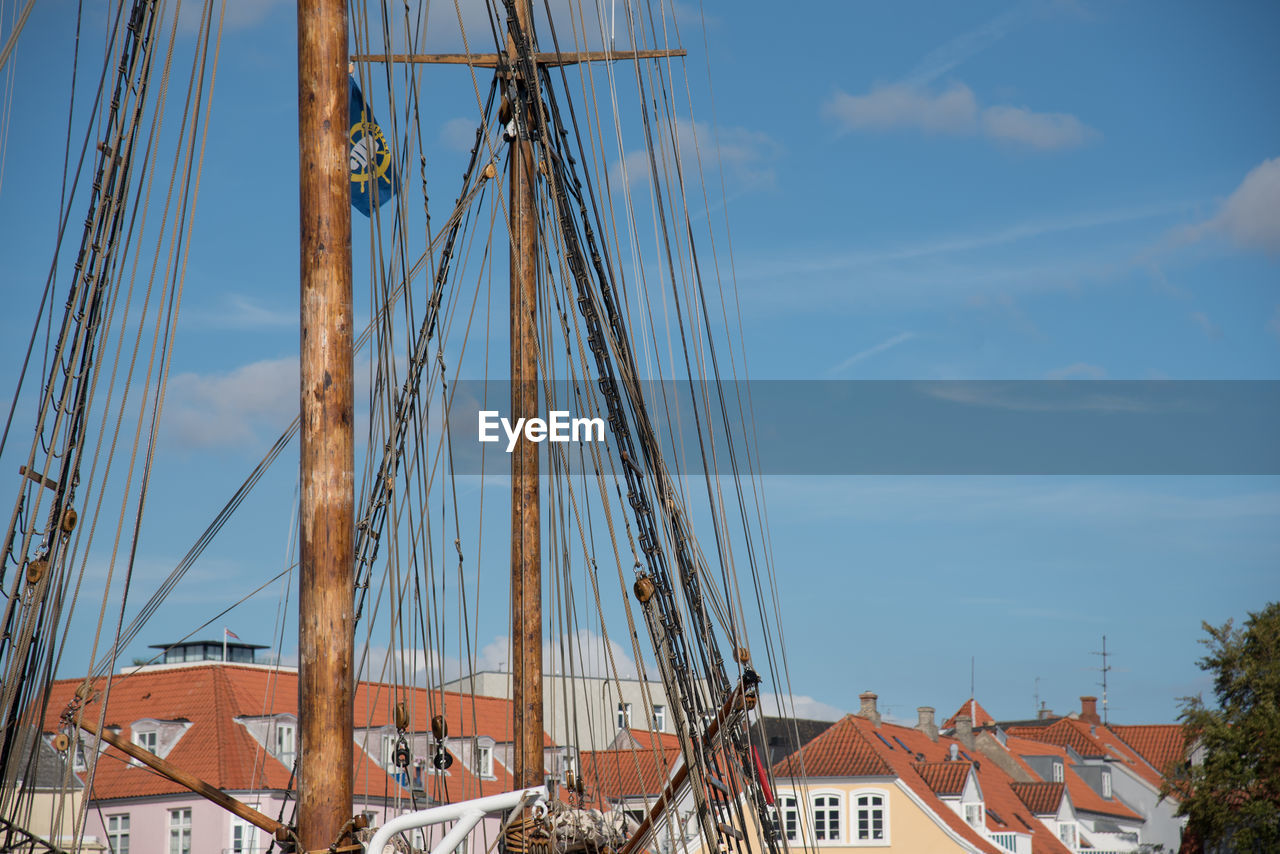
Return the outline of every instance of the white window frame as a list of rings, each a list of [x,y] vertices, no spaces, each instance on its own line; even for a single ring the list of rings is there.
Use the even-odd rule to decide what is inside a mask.
[[[849,796],[850,810],[850,845],[869,847],[890,845],[890,798],[888,790],[871,788],[863,788],[852,791]],[[860,837],[862,815],[865,810],[867,814],[867,834],[874,833],[873,822],[876,812],[879,812],[881,839],[870,835],[866,838]],[[879,797],[879,804],[859,804],[861,798]]]
[[[158,731],[154,729],[146,729],[144,730],[138,730],[133,732],[133,743],[155,755],[159,755],[158,750],[159,741],[158,736]]]
[[[655,704],[653,708],[654,712],[653,719],[654,726],[656,731],[665,731],[665,705],[661,704]]]
[[[980,802],[975,803],[966,803],[963,805],[964,809],[964,819],[970,826],[980,830],[984,827],[984,805]]]
[[[473,760],[473,772],[483,778],[490,778],[494,777],[494,771],[493,746],[485,744],[476,744]]]
[[[1076,822],[1059,822],[1058,833],[1059,840],[1071,850],[1076,851],[1078,844],[1078,834]]]
[[[1102,776],[1103,797],[1109,800],[1113,798],[1112,777],[1110,771],[1103,771]]]
[[[632,720],[632,704],[628,702],[620,702],[617,705],[617,721],[618,729],[630,729]]]
[[[845,833],[844,808],[845,796],[842,792],[830,790],[819,790],[811,793],[808,801],[810,831],[815,845],[844,845]],[[834,833],[830,827],[830,819],[834,815],[836,822]],[[819,827],[821,813],[821,831]]]
[[[188,807],[168,810],[168,848],[169,854],[191,854],[192,832],[192,809]]]
[[[130,813],[125,813],[106,815],[106,832],[109,848],[112,854],[129,854],[130,846]]]
[[[296,728],[294,723],[290,721],[276,721],[274,729],[274,753],[277,759],[287,767],[291,769],[296,759]]]
[[[257,848],[256,827],[236,816],[231,816],[230,845],[228,849],[228,854],[256,854]]]
[[[1059,761],[1054,761],[1052,767],[1052,782],[1064,782],[1065,773],[1064,772],[1064,764]]]
[[[799,799],[794,792],[781,792],[778,797],[779,811],[779,829],[783,837],[789,842],[800,842],[801,824],[802,819]],[[788,825],[789,819],[791,823],[790,829]]]

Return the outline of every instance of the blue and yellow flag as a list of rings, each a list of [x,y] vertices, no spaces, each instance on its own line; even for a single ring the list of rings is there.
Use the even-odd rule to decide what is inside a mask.
[[[350,77],[350,146],[349,161],[352,205],[367,217],[373,209],[386,203],[398,190],[398,181],[393,167],[391,150],[380,128],[367,108],[355,79]]]

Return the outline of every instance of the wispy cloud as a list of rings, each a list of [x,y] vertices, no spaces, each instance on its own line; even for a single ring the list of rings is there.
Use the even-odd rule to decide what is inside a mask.
[[[759,696],[761,707],[768,714],[782,717],[814,720],[835,721],[843,717],[845,712],[839,708],[806,695],[792,695],[788,696],[762,692]]]
[[[1072,364],[1046,373],[1046,379],[1054,380],[1075,379],[1104,379],[1107,375],[1106,370],[1100,366],[1081,362],[1077,362]]]
[[[655,155],[658,172],[675,180],[676,152],[686,182],[697,179],[700,170],[705,182],[719,184],[719,170],[723,170],[726,181],[739,189],[755,190],[772,188],[775,183],[774,163],[781,153],[781,145],[767,133],[746,128],[729,126],[713,128],[704,122],[682,118],[676,121],[676,143],[674,153],[671,138],[664,136]],[[646,186],[650,181],[653,167],[647,150],[632,150],[610,168],[610,178],[614,186]]]
[[[1217,214],[1208,220],[1181,230],[1177,236],[1181,242],[1194,242],[1213,235],[1224,236],[1239,247],[1260,250],[1273,257],[1280,256],[1280,156],[1265,161],[1250,171],[1222,205]]]
[[[926,86],[966,61],[991,47],[1028,21],[1048,5],[1043,2],[1023,2],[996,16],[979,26],[956,37],[927,54],[903,80],[904,84],[913,87]]]
[[[838,124],[842,131],[886,131],[903,129],[957,136],[979,136],[996,141],[1023,146],[1043,151],[1079,147],[1097,138],[1101,135],[1071,114],[1037,112],[1025,107],[998,105],[981,108],[972,90],[963,83],[956,82],[939,92],[932,92],[923,88],[901,83],[873,88],[866,94],[854,96],[840,90],[825,103],[824,114]]]
[[[272,306],[252,297],[234,293],[223,295],[219,304],[213,308],[198,308],[186,318],[192,327],[225,330],[247,331],[284,328],[296,328],[298,324],[298,310],[296,306],[282,307]]]
[[[296,356],[250,363],[226,373],[214,374],[183,373],[174,375],[169,383],[165,416],[167,431],[181,446],[188,447],[234,446],[254,440],[259,428],[270,427],[276,430],[286,425],[298,411],[299,361]]]
[[[916,333],[909,331],[898,334],[867,349],[857,352],[830,370],[831,375],[839,375],[856,364],[917,337]]]
[[[224,14],[221,6],[213,3],[212,23],[213,30],[216,34],[220,16],[224,31],[252,28],[260,24],[278,7],[294,7],[288,0],[227,0]],[[181,5],[179,15],[179,27],[181,31],[189,34],[196,33],[199,29],[205,4],[194,2],[188,2]]]
[[[1211,320],[1208,315],[1201,311],[1195,311],[1190,313],[1189,317],[1204,333],[1211,340],[1221,339],[1222,333],[1221,327]]]

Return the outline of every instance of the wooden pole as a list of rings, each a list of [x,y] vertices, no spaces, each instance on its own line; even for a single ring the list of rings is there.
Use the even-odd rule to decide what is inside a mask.
[[[298,0],[301,289],[301,451],[299,639],[299,708],[298,833],[303,850],[322,850],[338,842],[353,809],[353,614],[354,506],[351,224],[348,164],[349,101],[347,0]]]
[[[80,728],[168,778],[252,824],[274,835],[281,842],[288,840],[288,831],[284,825],[234,798],[205,781],[175,766],[147,750],[120,737],[110,730],[100,729],[92,722],[80,721]]]
[[[513,715],[515,788],[539,786],[544,777],[543,746],[540,519],[537,447],[522,434],[512,452],[512,541],[511,552]],[[511,342],[511,420],[538,416],[536,315],[538,247],[535,202],[536,167],[532,143],[523,133],[511,142],[509,183]],[[516,85],[525,109],[533,109],[531,84],[517,75]],[[531,21],[526,0],[515,3],[520,29],[527,33]],[[514,33],[508,33],[508,53],[515,55]],[[516,122],[517,128],[528,123]]]

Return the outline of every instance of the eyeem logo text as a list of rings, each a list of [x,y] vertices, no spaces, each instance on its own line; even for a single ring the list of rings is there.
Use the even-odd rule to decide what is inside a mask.
[[[565,443],[570,442],[603,442],[605,433],[605,424],[603,418],[571,418],[569,411],[555,410],[549,411],[549,419],[535,418],[517,418],[514,424],[495,410],[483,410],[478,412],[478,440],[483,443],[500,441],[497,429],[501,428],[507,439],[506,452],[511,453],[522,434],[529,442],[538,443],[545,441]]]

